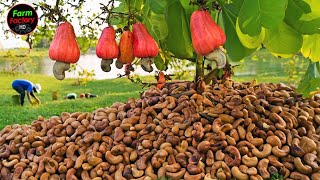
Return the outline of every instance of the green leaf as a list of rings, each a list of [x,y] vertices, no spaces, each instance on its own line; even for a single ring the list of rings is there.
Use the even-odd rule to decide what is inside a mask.
[[[284,21],[290,26],[297,31],[302,34],[311,34],[320,33],[320,6],[319,1],[315,0],[288,0],[288,7],[286,11],[286,15]]]
[[[120,18],[116,17],[118,18],[110,18],[110,21],[111,25],[117,25],[126,24],[127,22],[127,20],[125,19]]]
[[[297,54],[302,46],[303,40],[302,35],[297,32],[294,30],[289,26],[283,22],[283,23],[280,24],[278,28],[272,30],[266,29],[265,39],[264,39],[263,43],[266,48],[272,53],[278,55],[282,57],[289,57],[294,55]]]
[[[164,14],[164,11],[167,5],[167,0],[147,0],[147,4],[151,7],[150,8],[154,13],[159,14]]]
[[[163,56],[161,56],[160,52],[157,57],[156,55],[155,59],[154,57],[154,62],[158,70],[159,70],[163,71],[167,69],[167,67],[165,63],[165,60]]]
[[[146,0],[130,0],[130,7],[135,10],[137,11],[141,11],[144,5],[145,1]],[[129,0],[126,0],[126,3],[129,4]]]
[[[244,0],[244,1],[239,14],[239,22],[240,28],[242,32],[251,36],[256,36],[260,34],[261,28],[262,27],[264,27],[268,29],[273,29],[277,27],[283,20],[285,16],[285,11],[287,7],[288,1],[289,0]]]
[[[303,14],[301,18],[301,20],[305,21],[309,21],[317,18],[317,20],[320,16],[320,8],[319,10],[320,6],[319,1],[315,0],[305,0],[305,2],[306,2],[310,5],[311,11],[308,13]]]
[[[180,0],[181,3],[185,10],[187,19],[188,21],[188,26],[190,23],[190,18],[193,12],[197,10],[198,8],[198,7],[194,5],[190,5],[189,2],[190,4],[190,0]]]
[[[240,9],[241,6],[244,0],[240,0],[234,1],[235,2],[229,4],[225,4],[222,0],[218,0],[219,4],[222,8],[222,15],[224,26],[225,33],[227,38],[226,39],[225,48],[227,49],[227,53],[229,57],[232,61],[239,61],[241,60],[255,51],[255,49],[249,49],[243,46],[238,37],[236,31],[236,22]]]
[[[164,15],[156,14],[149,8],[145,6],[143,11],[145,12],[143,18],[143,22],[141,23],[145,24],[148,31],[155,40],[159,42],[161,40],[167,37],[168,33],[168,30],[167,23],[166,23]]]
[[[302,53],[304,57],[310,58],[313,62],[317,62],[320,61],[320,34],[315,34],[313,35],[304,35],[303,38],[303,44],[301,49],[301,53]]]
[[[240,28],[238,23],[238,19],[237,18],[236,27],[236,32],[238,36],[241,43],[247,48],[254,49],[260,46],[265,37],[265,30],[263,27],[259,35],[252,37],[246,34],[242,33],[241,29]]]
[[[319,90],[320,86],[320,62],[314,63],[310,61],[310,63],[307,71],[303,77],[298,87],[297,91],[303,94],[304,98],[305,97],[309,96],[309,93],[313,91]]]
[[[165,12],[165,16],[168,27],[168,36],[165,41],[167,49],[176,56],[176,58],[184,59],[185,58],[192,58],[193,56],[193,49],[192,45],[191,36],[185,13],[185,11],[180,2],[181,1],[177,1],[173,3],[172,3],[166,8]]]

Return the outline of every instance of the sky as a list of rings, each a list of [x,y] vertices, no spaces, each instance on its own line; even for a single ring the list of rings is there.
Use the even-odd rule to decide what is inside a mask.
[[[9,37],[7,40],[6,38],[3,31],[2,26],[4,25],[6,29],[8,28],[6,23],[2,25],[0,22],[0,49],[8,49],[13,48],[24,47],[28,48],[28,44],[25,41],[21,40],[21,36],[17,35],[15,35],[11,32],[9,33]],[[91,0],[86,0],[86,2],[83,7],[83,11],[85,11],[90,10],[90,12],[86,15],[91,16],[94,12],[98,12],[100,7],[99,3],[103,2],[106,3],[109,1]],[[75,18],[72,23],[74,27],[76,33],[81,31],[80,30],[78,20]],[[24,3],[32,5],[32,3],[37,3],[40,1],[38,0],[19,0],[18,3]],[[55,5],[55,0],[46,0],[47,4],[51,5]],[[6,19],[7,13],[10,10],[6,10],[5,15],[0,17],[1,21],[5,19]],[[38,16],[40,11],[41,10],[38,10]]]

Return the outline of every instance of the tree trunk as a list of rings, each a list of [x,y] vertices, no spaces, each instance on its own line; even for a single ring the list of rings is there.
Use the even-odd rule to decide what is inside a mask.
[[[196,73],[195,82],[196,82],[201,78],[202,80],[204,76],[203,61],[203,56],[198,55],[196,61]]]

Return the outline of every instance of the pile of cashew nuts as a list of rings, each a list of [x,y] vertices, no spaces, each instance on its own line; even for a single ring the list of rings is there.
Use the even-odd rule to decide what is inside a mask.
[[[44,179],[56,180],[61,179],[74,180],[78,179],[111,180],[138,179],[149,180],[165,178],[173,180],[181,179],[204,180],[221,179],[244,179],[263,180],[278,175],[285,179],[320,180],[320,96],[316,95],[309,99],[305,99],[295,92],[292,87],[281,84],[263,84],[256,85],[227,81],[210,86],[206,86],[202,94],[197,94],[195,90],[195,84],[186,82],[182,83],[166,84],[162,90],[152,88],[146,91],[136,100],[132,98],[124,103],[114,103],[111,107],[98,109],[91,113],[85,112],[76,112],[72,113],[64,112],[60,115],[45,119],[41,116],[30,125],[9,125],[0,131],[0,179]]]

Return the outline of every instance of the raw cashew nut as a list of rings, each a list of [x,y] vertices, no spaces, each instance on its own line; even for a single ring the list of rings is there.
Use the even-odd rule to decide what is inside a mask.
[[[298,172],[293,172],[290,174],[290,178],[297,180],[310,180],[310,178],[306,175],[302,174]]]
[[[102,161],[102,159],[94,156],[92,155],[90,156],[88,156],[87,159],[88,163],[92,166],[95,166],[101,163]]]
[[[310,153],[315,150],[317,149],[316,143],[311,139],[305,136],[303,136],[300,140],[299,145],[304,151],[306,153]]]
[[[156,168],[160,168],[161,166],[165,161],[168,155],[168,153],[165,149],[161,149],[152,157],[151,162],[152,166]]]
[[[55,174],[57,169],[58,169],[58,164],[56,160],[55,162],[55,160],[51,158],[45,157],[43,163],[44,161],[44,164],[46,172],[50,173],[51,174]]]
[[[278,136],[272,135],[273,136],[268,136],[266,140],[266,142],[272,146],[278,146],[280,149],[282,145],[280,138]]]
[[[120,163],[122,164],[119,164],[116,173],[115,171],[114,179],[117,180],[125,180],[127,179],[122,176],[122,175],[124,168],[124,164]]]
[[[155,173],[154,175],[154,170],[151,164],[152,163],[148,163],[148,166],[146,170],[145,171],[145,175],[150,177],[152,179],[157,179],[157,175]]]
[[[206,59],[210,60],[211,61],[215,61],[218,69],[223,69],[221,68],[225,67],[226,63],[226,56],[224,52],[223,52],[221,48],[216,48],[215,50],[210,53],[206,55],[205,54]]]
[[[54,64],[53,69],[53,73],[56,79],[61,80],[63,80],[65,77],[65,71],[69,70],[70,68],[70,64],[68,63],[57,61]]]
[[[241,156],[239,150],[234,146],[228,146],[224,149],[226,153],[225,156],[225,158],[224,159],[226,163],[229,167],[235,166],[239,166],[241,162]],[[235,158],[232,158],[233,157]]]
[[[208,150],[211,149],[211,145],[209,141],[203,141],[199,143],[197,147],[198,152],[203,153],[203,154],[207,153]]]
[[[272,146],[269,144],[264,144],[263,149],[264,150],[260,151],[256,148],[252,149],[252,153],[255,154],[253,155],[259,158],[264,158],[270,155],[271,154]]]
[[[257,168],[260,174],[264,179],[268,179],[270,178],[270,174],[267,169],[269,162],[269,160],[267,159],[263,159],[259,161],[258,166]]]
[[[178,180],[182,178],[185,174],[186,173],[186,169],[185,168],[181,168],[183,169],[179,169],[181,170],[175,173],[170,172],[166,172],[166,176],[170,178],[172,180]]]
[[[294,164],[297,170],[302,173],[305,174],[310,174],[312,172],[312,168],[308,165],[304,165],[301,161],[301,158],[297,157],[295,158],[294,159]]]
[[[274,156],[275,155],[272,155],[268,156],[268,158],[270,165],[277,167],[283,167],[284,166],[280,161],[279,163],[278,157]]]
[[[42,174],[41,173],[40,179],[49,179],[50,175],[50,173],[46,172]]]
[[[123,65],[123,63],[118,60],[117,59],[115,64],[118,69],[122,69]]]
[[[138,170],[135,164],[132,164],[131,167],[133,177],[138,178],[143,176],[144,175],[144,171],[142,170]]]
[[[101,69],[105,72],[107,72],[111,71],[111,64],[113,63],[113,59],[102,59],[101,62]]]
[[[121,163],[123,160],[123,156],[121,155],[115,156],[111,154],[111,151],[107,151],[105,155],[106,160],[111,164],[115,165]]]
[[[153,69],[152,64],[154,63],[154,59],[152,58],[141,58],[141,67],[144,71],[149,72],[149,73],[153,71]]]
[[[164,167],[160,167],[157,173],[157,176],[160,178],[162,178],[166,176],[166,171]]]
[[[251,132],[247,132],[246,137],[247,140],[252,144],[257,147],[258,146],[262,145],[264,141],[263,138],[255,138],[253,137]]]
[[[314,173],[311,175],[311,179],[314,180],[316,180],[320,179],[320,173],[318,172],[319,173]]]
[[[195,175],[201,173],[202,171],[200,167],[196,165],[190,164],[187,165],[187,170],[191,175]]]
[[[249,178],[250,177],[246,174],[241,172],[237,166],[235,166],[231,168],[231,171],[234,178],[241,180],[248,180]]]
[[[174,173],[178,172],[181,168],[180,164],[179,163],[175,163],[170,165],[168,164],[165,166],[164,166],[167,172],[171,172]]]
[[[184,179],[187,180],[198,180],[203,179],[204,175],[205,177],[204,173],[197,174],[195,175],[190,175],[187,171],[184,176]]]
[[[87,158],[86,155],[83,154],[79,156],[76,160],[74,167],[75,169],[79,169],[83,163],[86,158]]]
[[[314,169],[318,169],[319,167],[318,163],[316,163],[320,161],[319,160],[317,156],[317,155],[311,153],[307,153],[306,155],[305,153],[304,160],[305,162]]]
[[[66,175],[66,179],[71,180],[78,180],[78,178],[74,175],[76,174],[76,170],[73,168],[72,168],[68,170]]]
[[[18,162],[19,164],[19,160],[18,159],[14,159],[8,162],[6,159],[2,161],[3,166],[9,168],[10,168],[17,164]]]
[[[248,168],[246,171],[247,174],[250,175],[257,175],[258,173],[257,169],[254,167],[250,167],[252,168]]]
[[[255,167],[258,163],[258,158],[256,157],[249,157],[248,155],[244,155],[243,157],[242,155],[242,163],[245,165],[249,167]]]
[[[4,158],[5,159],[9,157],[10,155],[10,150],[8,146],[4,144],[4,145],[0,147],[0,158]]]
[[[212,167],[211,173],[211,177],[216,177],[220,178],[219,175],[223,174],[225,180],[226,178],[230,179],[231,177],[231,171],[228,165],[223,161],[218,161],[214,162],[214,163]]]
[[[20,167],[15,168],[15,170],[14,170],[12,179],[19,179],[21,175],[24,170],[24,168],[20,166]]]
[[[273,148],[272,146],[272,152],[275,156],[280,157],[285,157],[289,154],[290,150],[290,147],[288,146],[283,146],[282,149],[278,149],[280,148],[278,146],[274,146]]]
[[[270,118],[274,123],[275,121],[275,127],[280,130],[284,130],[286,127],[286,123],[284,119],[283,121],[283,118],[279,115],[275,113],[271,113],[269,116],[269,120]]]

